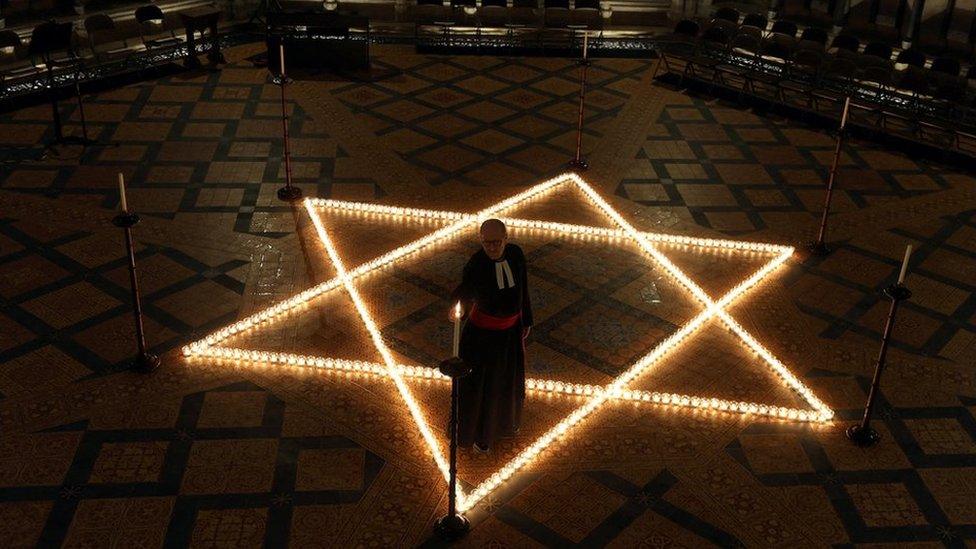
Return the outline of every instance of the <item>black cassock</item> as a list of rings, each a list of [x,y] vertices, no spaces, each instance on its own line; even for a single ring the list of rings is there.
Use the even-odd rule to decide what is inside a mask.
[[[460,379],[458,440],[461,446],[468,446],[475,442],[486,448],[501,436],[512,434],[519,429],[525,393],[525,360],[522,331],[533,324],[527,284],[526,260],[521,247],[508,243],[499,261],[491,260],[484,251],[480,250],[472,256],[465,266],[461,283],[452,294],[454,301],[463,301],[469,316],[461,334],[459,355],[472,367],[472,373]]]

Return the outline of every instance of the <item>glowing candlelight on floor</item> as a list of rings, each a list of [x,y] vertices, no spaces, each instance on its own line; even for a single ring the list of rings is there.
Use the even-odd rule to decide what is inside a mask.
[[[284,51],[283,42],[279,44],[280,68],[280,73],[283,77],[286,73],[285,68],[285,56]]]
[[[585,60],[587,59],[588,41],[588,34],[584,33],[583,38],[583,59]]]
[[[842,130],[845,128],[849,110],[850,102],[850,98],[849,96],[845,98],[845,102],[840,125],[840,129]]]
[[[118,175],[118,182],[120,201],[120,208],[123,213],[127,213],[128,210],[125,191],[124,178],[123,174],[120,172]]]
[[[457,302],[454,309],[454,324],[453,347],[453,356],[455,357],[459,356],[460,323],[462,314],[461,303]]]
[[[911,253],[913,248],[911,244],[909,244],[906,249],[905,255],[903,261],[898,279],[897,284],[900,285],[902,284],[906,275],[907,270]]]

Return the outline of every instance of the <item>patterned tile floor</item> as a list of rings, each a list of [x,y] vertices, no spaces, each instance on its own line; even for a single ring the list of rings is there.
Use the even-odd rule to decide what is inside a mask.
[[[86,98],[90,133],[117,147],[60,148],[61,156],[0,167],[0,546],[400,546],[435,545],[430,525],[445,509],[445,489],[391,384],[374,377],[181,359],[178,346],[335,274],[303,213],[286,207],[273,196],[283,177],[278,90],[251,61],[260,44],[232,48],[225,69],[163,77]],[[846,145],[830,228],[835,251],[823,260],[799,254],[770,280],[732,308],[732,312],[839,414],[833,425],[816,427],[622,404],[609,405],[470,513],[474,526],[465,546],[847,546],[881,544],[976,546],[976,296],[976,179],[970,174],[859,141]],[[297,81],[288,90],[295,179],[307,195],[472,211],[562,170],[574,147],[577,68],[564,58],[427,57],[402,46],[376,46],[371,78],[354,81],[331,78]],[[629,219],[648,230],[802,245],[815,231],[832,138],[816,129],[654,83],[652,61],[597,59],[590,70],[584,149],[592,166],[586,178]],[[532,375],[602,384],[699,310],[687,294],[630,248],[528,233],[516,236],[527,252],[538,320],[528,350]],[[430,364],[447,349],[451,327],[442,320],[450,289],[473,243],[466,234],[366,280],[361,289],[393,351],[404,361]],[[797,401],[720,326],[710,326],[634,386],[792,405]],[[268,331],[239,340],[240,345],[375,360],[347,299],[337,294]],[[887,305],[878,292],[895,279],[905,244],[915,245],[909,284],[914,293],[898,320],[875,423],[885,437],[876,448],[855,449],[842,434],[864,403]],[[130,204],[144,216],[135,233],[149,339],[165,365],[149,377],[124,371],[134,348],[122,238],[112,225],[117,171],[127,175]],[[461,453],[462,482],[476,484],[578,404],[570,398],[529,397],[524,431],[486,456]],[[352,266],[435,228],[334,213],[341,253]],[[757,266],[734,257],[675,252],[674,260],[712,294],[719,294]],[[30,148],[50,137],[50,109],[42,106],[0,115],[0,145]],[[525,206],[519,216],[605,225],[579,197],[568,193]],[[443,424],[447,415],[445,386],[418,382],[411,385],[432,425]],[[65,102],[68,132],[79,133],[77,109]]]

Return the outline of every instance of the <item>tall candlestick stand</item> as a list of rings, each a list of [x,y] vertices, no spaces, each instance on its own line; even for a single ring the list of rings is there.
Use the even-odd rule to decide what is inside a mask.
[[[282,47],[280,72],[276,82],[280,87],[281,107],[281,114],[283,133],[283,158],[285,167],[286,185],[277,191],[277,195],[280,200],[290,202],[298,200],[302,198],[302,192],[300,188],[292,186],[292,174],[290,156],[289,117],[287,113],[286,96],[286,86],[289,80],[285,72],[283,48]]]
[[[145,336],[140,294],[136,271],[135,255],[131,230],[139,221],[138,215],[125,211],[113,218],[113,224],[123,229],[128,259],[129,274],[138,349],[138,353],[133,364],[133,369],[138,372],[147,373],[154,371],[160,364],[159,357],[149,352]]]
[[[833,190],[837,172],[838,165],[843,143],[847,117],[850,103],[850,98],[848,97],[845,102],[844,111],[836,139],[835,148],[829,173],[825,198],[817,240],[806,247],[812,255],[823,256],[829,254],[830,250],[826,244],[827,224],[831,203]]]
[[[855,444],[863,447],[870,446],[878,442],[882,436],[870,426],[871,417],[879,389],[882,374],[885,364],[887,350],[894,323],[896,313],[900,302],[911,298],[911,292],[903,285],[897,283],[884,290],[885,295],[891,299],[891,304],[882,338],[882,344],[879,354],[863,417],[860,423],[847,429],[846,433],[848,438]]]
[[[453,357],[443,360],[440,364],[440,372],[451,378],[451,407],[449,428],[450,432],[450,449],[448,511],[446,515],[435,522],[434,528],[437,535],[444,540],[456,540],[465,536],[470,529],[470,524],[467,518],[457,512],[456,502],[457,488],[457,440],[459,393],[459,379],[470,373],[471,369],[460,357]]]
[[[588,170],[588,164],[586,160],[582,158],[581,153],[583,124],[584,120],[585,97],[587,70],[590,63],[585,56],[578,61],[580,69],[580,84],[578,114],[576,147],[574,159],[570,161],[569,166],[571,170],[578,172]]]

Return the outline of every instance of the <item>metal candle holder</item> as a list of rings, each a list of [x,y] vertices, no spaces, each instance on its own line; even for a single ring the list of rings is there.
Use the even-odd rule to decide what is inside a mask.
[[[830,210],[833,191],[840,156],[845,134],[846,111],[848,104],[845,104],[845,117],[838,130],[831,166],[829,172],[826,192],[819,230],[817,240],[806,247],[812,255],[823,256],[829,254],[830,250],[826,244],[827,222]]]
[[[444,540],[456,540],[465,536],[470,529],[470,523],[465,516],[457,512],[456,502],[457,484],[457,441],[458,419],[459,389],[459,379],[470,373],[471,369],[460,357],[452,357],[441,362],[439,369],[441,373],[451,378],[451,389],[450,436],[448,514],[436,521],[434,527],[436,534]]]
[[[570,161],[569,166],[573,171],[578,172],[587,170],[589,166],[586,160],[582,158],[581,153],[583,124],[584,120],[585,97],[587,70],[590,63],[588,59],[584,57],[577,62],[580,67],[580,84],[576,146],[574,159]]]
[[[122,212],[113,219],[113,225],[124,229],[125,242],[128,258],[128,265],[135,323],[138,352],[133,363],[132,369],[139,372],[146,373],[154,371],[160,364],[159,357],[149,352],[145,336],[140,294],[137,277],[134,248],[131,232],[132,227],[139,223],[139,216],[129,212]]]
[[[280,86],[281,110],[281,114],[283,133],[283,156],[285,168],[286,182],[285,186],[281,188],[277,191],[277,195],[280,200],[290,202],[298,200],[302,198],[302,192],[300,188],[292,186],[292,174],[290,156],[289,117],[287,113],[286,98],[286,85],[291,81],[284,72],[283,66],[281,72],[277,77],[275,82]]]
[[[884,294],[891,299],[891,305],[884,329],[881,346],[867,402],[861,422],[848,428],[846,432],[847,436],[854,444],[864,447],[873,445],[879,441],[882,435],[870,426],[870,422],[878,392],[890,338],[893,328],[896,313],[900,302],[911,298],[911,292],[904,286],[897,283],[884,289]]]

